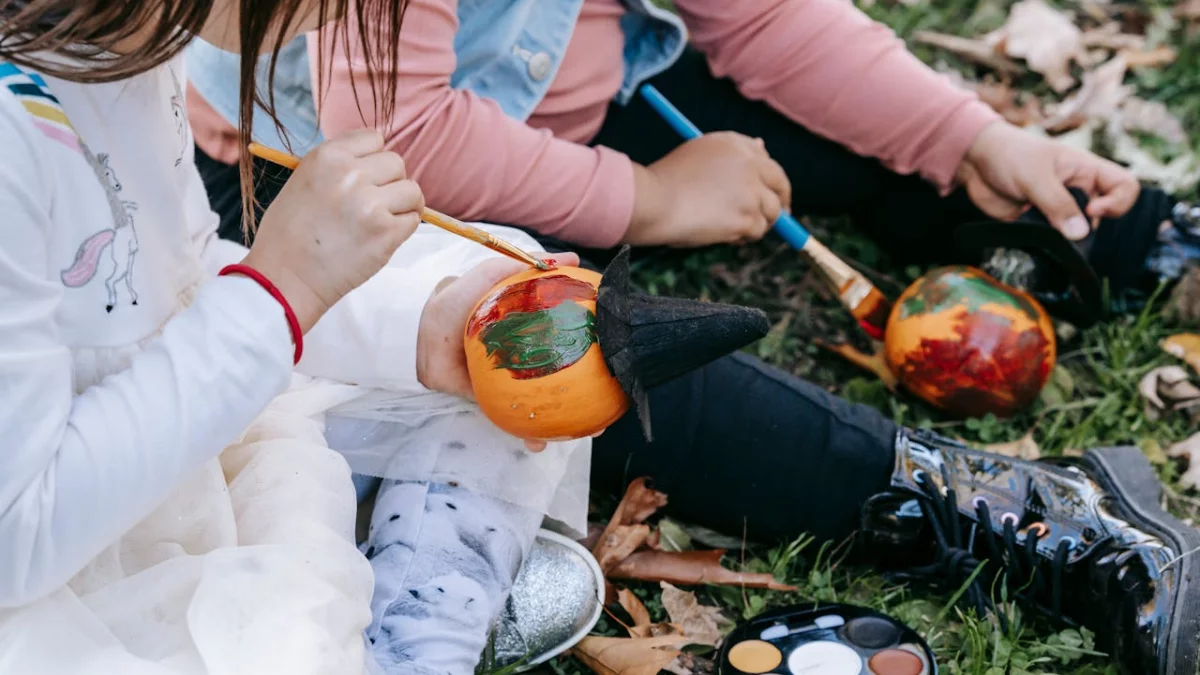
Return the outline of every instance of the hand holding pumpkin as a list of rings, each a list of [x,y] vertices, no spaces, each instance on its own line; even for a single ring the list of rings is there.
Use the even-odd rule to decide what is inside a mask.
[[[503,258],[493,258],[485,261],[458,277],[448,277],[439,284],[425,305],[420,321],[417,342],[417,376],[422,385],[432,390],[470,399],[474,398],[464,350],[464,328],[472,311],[486,293],[499,282],[525,268],[521,263]],[[563,253],[544,257],[559,266],[572,266],[580,264],[578,256],[572,253]],[[545,448],[546,443],[538,441],[525,441],[531,451],[538,452]]]

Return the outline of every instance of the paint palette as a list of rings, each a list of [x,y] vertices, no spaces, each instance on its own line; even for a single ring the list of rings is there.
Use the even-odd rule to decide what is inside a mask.
[[[765,614],[739,626],[725,641],[718,660],[721,675],[764,675],[768,673],[780,675],[936,675],[937,667],[933,654],[920,635],[895,619],[865,608],[840,604],[821,604],[789,608]]]

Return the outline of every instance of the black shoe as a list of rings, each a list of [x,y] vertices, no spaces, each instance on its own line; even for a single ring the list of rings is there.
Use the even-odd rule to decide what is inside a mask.
[[[1007,622],[990,597],[1000,571],[1012,596],[1057,621],[1094,630],[1101,647],[1113,655],[1123,672],[1130,675],[1195,675],[1200,644],[1200,560],[1200,533],[1160,509],[1161,484],[1139,448],[1129,447],[1090,450],[1082,459],[1028,462],[976,451],[925,432],[900,432],[891,490],[870,500],[863,512],[863,531],[874,558],[907,565],[906,575],[949,580],[954,588],[985,564],[964,597],[982,614],[992,613],[1005,628]]]

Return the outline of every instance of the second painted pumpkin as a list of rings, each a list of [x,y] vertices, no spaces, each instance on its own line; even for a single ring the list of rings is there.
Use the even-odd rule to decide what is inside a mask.
[[[1052,372],[1057,355],[1053,324],[1044,309],[1026,293],[1001,283],[976,268],[956,266],[934,269],[909,287],[896,303],[889,318],[885,338],[885,354],[888,366],[906,388],[929,402],[958,416],[979,416],[989,413],[1007,417],[1034,402]]]

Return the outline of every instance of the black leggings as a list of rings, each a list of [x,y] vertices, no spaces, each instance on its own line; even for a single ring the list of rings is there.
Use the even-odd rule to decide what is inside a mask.
[[[842,539],[855,529],[863,501],[887,487],[893,466],[896,426],[872,408],[848,403],[811,384],[741,353],[721,360],[650,392],[656,441],[646,444],[636,416],[627,414],[594,443],[592,481],[594,489],[619,493],[630,479],[648,475],[670,496],[669,513],[710,528],[767,540],[789,539],[806,532],[823,539]],[[982,216],[961,193],[943,199],[921,178],[892,174],[875,161],[857,155],[794,124],[765,105],[743,99],[730,82],[713,78],[701,56],[692,51],[652,82],[705,130],[729,129],[761,137],[792,179],[794,210],[803,214],[853,214],[888,252],[904,260],[954,259],[947,232],[957,225]],[[681,141],[639,98],[625,108],[613,107],[596,140],[647,164],[661,157]],[[197,160],[214,206],[222,216],[222,236],[241,241],[241,207],[236,168],[215,162],[197,149]],[[269,205],[286,175],[257,162],[259,202]],[[1166,196],[1149,190],[1135,211],[1123,224],[1141,222]],[[594,265],[612,253],[585,252],[585,263]],[[547,250],[565,250],[571,246],[540,237]],[[1145,252],[1130,251],[1139,268]]]
[[[874,159],[863,157],[802,127],[764,103],[744,99],[731,80],[713,77],[701,53],[690,48],[672,68],[649,80],[703,131],[731,130],[763,139],[770,154],[783,168],[791,180],[793,212],[817,216],[850,216],[895,262],[909,264],[968,262],[954,242],[953,231],[961,224],[989,220],[960,189],[944,198],[920,176],[895,174]],[[1155,283],[1144,273],[1144,262],[1157,238],[1158,225],[1168,217],[1174,201],[1159,189],[1144,188],[1136,205],[1123,217],[1105,221],[1098,230],[1088,260],[1102,278],[1107,278],[1113,291]],[[622,151],[641,164],[654,163],[683,141],[639,95],[626,106],[612,105],[594,143]],[[1046,222],[1036,212],[1026,218]]]

